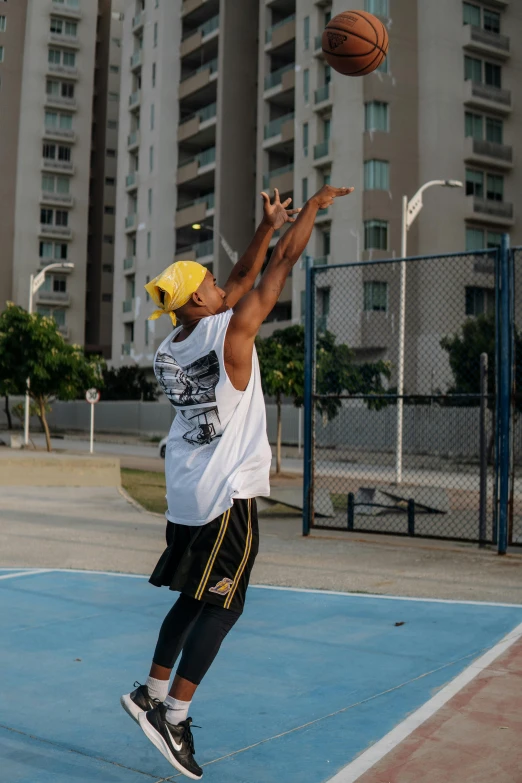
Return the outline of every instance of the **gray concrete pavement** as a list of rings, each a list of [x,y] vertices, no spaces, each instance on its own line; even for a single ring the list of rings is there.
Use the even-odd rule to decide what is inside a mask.
[[[305,540],[301,535],[301,519],[295,516],[274,516],[269,514],[261,517],[261,549],[252,580],[261,584],[451,599],[522,603],[522,555],[510,555],[500,558],[491,550],[480,551],[474,546],[399,539],[390,537],[319,531]],[[113,488],[23,488],[3,488],[0,497],[0,567],[33,567],[74,568],[147,574],[151,571],[164,546],[164,519],[138,509]]]

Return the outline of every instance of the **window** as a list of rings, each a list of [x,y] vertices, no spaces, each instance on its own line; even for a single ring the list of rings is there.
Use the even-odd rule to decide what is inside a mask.
[[[152,209],[153,193],[152,189],[148,188],[148,214],[151,215],[152,213]]]
[[[120,69],[119,66],[115,65],[110,65],[109,68],[110,72],[113,73],[119,73]]]
[[[0,32],[5,32],[6,30],[6,16],[4,15],[0,15]]]
[[[365,0],[364,5],[365,10],[370,13],[380,16],[387,17],[389,16],[389,0]]]
[[[108,129],[111,129],[116,130],[118,127],[118,122],[115,120],[108,120],[107,125]]]
[[[69,189],[70,181],[68,177],[58,176],[43,174],[42,177],[42,191],[52,193],[69,194]]]
[[[487,174],[487,186],[486,199],[500,202],[503,201],[504,187],[504,177],[501,175],[497,175]]]
[[[328,230],[322,232],[323,252],[323,256],[329,256],[331,251],[331,232]]]
[[[466,195],[472,195],[478,198],[484,198],[484,176],[483,172],[467,169],[466,170]]]
[[[308,178],[303,178],[302,181],[302,203],[303,205],[307,202],[308,198]]]
[[[39,258],[44,259],[67,260],[68,255],[68,245],[64,243],[40,242],[39,247]]]
[[[304,49],[307,50],[309,49],[310,31],[310,17],[306,16],[303,21],[303,29]]]
[[[104,208],[104,214],[113,215],[115,214],[115,207],[110,205],[105,205]]]
[[[64,30],[65,34],[72,37],[76,37],[77,35],[77,24],[76,22],[66,21],[64,26]]]
[[[56,176],[56,193],[68,195],[70,191],[70,178],[61,176]]]
[[[53,80],[48,79],[46,83],[46,95],[59,95],[60,89],[60,82]]]
[[[481,229],[466,227],[466,251],[473,251],[482,250],[485,245],[485,238],[484,240],[485,231]]]
[[[150,296],[148,292],[146,292],[146,300],[147,302],[150,301]],[[146,283],[147,285],[150,281],[150,276],[147,275],[146,278]]]
[[[147,258],[150,259],[151,255],[151,232],[147,232]]]
[[[113,274],[113,265],[111,264],[103,264],[102,266],[102,270],[104,273]]]
[[[479,59],[470,57],[466,55],[465,58],[465,80],[470,80],[476,83],[482,83],[482,61]]]
[[[500,14],[496,12],[486,9],[484,9],[483,16],[483,26],[484,30],[497,34],[500,34]]]
[[[380,131],[389,132],[389,104],[384,102],[374,101],[365,104],[365,131]]]
[[[495,293],[493,289],[474,287],[466,287],[465,292],[465,311],[467,316],[477,316],[494,312],[495,306]]]
[[[63,65],[69,67],[75,67],[76,63],[76,56],[74,52],[63,51]]]
[[[72,148],[66,145],[58,145],[58,160],[66,162],[71,162],[71,158]]]
[[[502,84],[501,73],[501,66],[491,63],[485,61],[485,84],[493,87],[501,88]]]
[[[66,293],[67,289],[67,280],[66,276],[62,275],[52,275],[52,291],[60,293]]]
[[[487,231],[487,249],[495,249],[500,247],[502,242],[502,233]]]
[[[153,38],[153,42],[154,48],[156,48],[158,43],[158,23],[156,22],[154,23]]]
[[[43,143],[43,158],[47,159],[56,160],[56,144],[49,144]]]
[[[53,209],[46,209],[42,208],[40,215],[40,223],[43,225],[53,225]]]
[[[369,160],[364,163],[364,186],[365,190],[384,190],[388,191],[390,187],[389,178],[389,162],[377,160]]]
[[[64,327],[66,323],[66,311],[63,309],[54,309],[52,312],[52,316],[55,322],[58,327]]]
[[[495,118],[487,117],[486,120],[486,139],[487,141],[499,144],[503,144],[503,121]]]
[[[303,126],[303,150],[304,156],[308,156],[309,133],[309,127],[308,123],[304,123]]]
[[[62,34],[63,28],[63,20],[55,17],[52,17],[50,21],[50,32],[57,34]]]
[[[121,47],[121,39],[113,37],[111,40],[114,45],[118,47]]]
[[[503,144],[503,121],[496,118],[488,117],[470,112],[466,112],[465,117],[465,133],[466,137],[471,137],[478,140],[484,140],[484,119],[485,121],[485,137],[487,141]]]
[[[56,210],[55,215],[55,225],[57,226],[68,227],[68,222],[69,212],[65,210]]]
[[[108,293],[103,293],[102,296],[102,302],[112,303],[112,294]]]
[[[53,49],[49,49],[48,54],[48,62],[51,64],[60,64],[61,62],[61,50]]]
[[[381,220],[370,220],[364,222],[365,236],[365,250],[373,249],[388,250],[388,222]]]
[[[61,82],[61,96],[67,98],[74,98],[74,84],[71,82]]]
[[[111,235],[104,235],[103,238],[103,242],[106,244],[114,244],[114,237]]]
[[[383,73],[388,73],[389,69],[389,52],[388,54],[382,61],[377,68],[376,71],[379,71]]]
[[[4,47],[2,46],[0,46],[0,63],[4,61]]]
[[[331,119],[325,119],[323,122],[323,135],[324,141],[329,141],[331,136]]]
[[[466,25],[472,25],[477,27],[481,27],[481,10],[479,6],[474,5],[464,1],[463,6],[463,23]]]
[[[105,185],[110,186],[115,186],[116,182],[115,178],[110,177],[106,177],[105,180]]]
[[[151,145],[149,149],[149,168],[150,172],[152,172],[154,168],[154,147]]]
[[[330,311],[330,288],[318,288],[318,315],[325,318],[329,315]]]
[[[106,153],[107,157],[111,158],[115,158],[116,156],[116,151],[115,149],[107,148]]]
[[[388,282],[364,282],[364,311],[372,311],[387,312],[388,308]]]
[[[309,81],[310,83],[309,75],[310,77],[309,69],[304,69],[303,74],[303,90],[304,100],[307,105],[309,102]]]
[[[148,345],[149,343],[149,321],[147,318],[145,321],[145,345]]]
[[[151,103],[150,112],[150,130],[154,130],[155,122],[155,105]]]
[[[469,112],[465,112],[465,136],[479,140],[483,140],[483,116]]]
[[[152,87],[155,87],[156,85],[156,63],[153,63],[152,66]]]

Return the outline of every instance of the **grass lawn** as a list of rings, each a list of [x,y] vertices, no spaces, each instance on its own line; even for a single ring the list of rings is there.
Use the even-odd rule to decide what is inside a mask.
[[[167,506],[165,497],[166,491],[165,478],[164,473],[143,471],[128,469],[121,469],[122,486],[129,494],[134,499],[143,506],[146,510],[162,514],[166,511]]]

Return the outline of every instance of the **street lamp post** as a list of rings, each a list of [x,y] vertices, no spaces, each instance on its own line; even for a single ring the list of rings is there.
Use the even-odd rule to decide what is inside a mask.
[[[203,228],[208,230],[215,234],[217,233],[220,239],[221,244],[227,255],[232,263],[236,264],[238,260],[238,252],[232,249],[232,248],[220,232],[218,232],[211,226],[199,223],[195,223],[191,226],[193,230],[199,231],[203,229]]]
[[[34,295],[39,289],[43,285],[47,272],[54,270],[70,270],[74,269],[74,264],[70,262],[64,262],[60,263],[54,263],[48,265],[36,275],[30,274],[29,301],[28,311],[31,316],[33,309]],[[27,447],[29,443],[29,423],[30,401],[29,391],[30,385],[30,380],[28,377],[27,382],[27,389],[25,397],[24,426],[24,443]]]
[[[463,187],[463,183],[456,180],[433,180],[422,186],[410,201],[407,196],[403,196],[402,209],[401,242],[400,285],[399,320],[399,339],[397,373],[398,377],[397,384],[396,472],[396,485],[400,484],[402,480],[403,431],[403,409],[404,375],[405,329],[406,299],[406,269],[407,243],[407,233],[423,206],[423,193],[429,188],[435,186],[458,188]]]

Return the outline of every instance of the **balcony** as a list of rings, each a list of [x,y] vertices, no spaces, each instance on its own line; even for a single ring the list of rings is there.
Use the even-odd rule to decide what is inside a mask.
[[[315,36],[314,41],[314,55],[317,56],[324,56],[324,53],[322,47],[322,33],[320,34]]]
[[[495,201],[487,199],[481,199],[471,195],[467,197],[468,206],[467,213],[467,219],[474,220],[481,220],[490,224],[505,226],[512,226],[514,223],[514,215],[513,204],[505,202]]]
[[[510,56],[510,40],[507,36],[491,32],[475,26],[469,25],[463,25],[462,36],[462,46],[469,51],[487,56],[490,55],[500,59],[507,60]]]
[[[42,170],[46,171],[66,173],[71,175],[74,174],[74,166],[72,162],[68,161],[64,161],[54,160],[47,158],[43,158],[41,165]]]
[[[133,343],[129,342],[127,343],[123,343],[122,346],[121,350],[122,356],[131,356],[133,351]]]
[[[263,185],[264,189],[272,188],[278,188],[281,194],[284,194],[293,191],[294,168],[294,164],[292,163],[282,167],[278,168],[271,171],[263,177]]]
[[[129,313],[133,311],[134,307],[134,300],[135,299],[131,298],[130,299],[124,300],[122,304],[122,312],[125,313]]]
[[[289,141],[293,139],[295,135],[295,116],[294,112],[291,112],[273,120],[265,125],[264,130],[264,146],[265,148],[275,143]]]
[[[145,20],[145,12],[143,11],[134,16],[132,20],[132,31],[134,34],[138,32],[143,28]]]
[[[320,112],[331,107],[333,100],[333,86],[329,82],[316,89],[314,93],[314,110]]]
[[[496,143],[484,140],[476,139],[469,137],[465,139],[465,161],[479,165],[491,165],[506,170],[511,170],[513,167],[513,150],[511,146]]]
[[[212,256],[214,252],[214,240],[213,239],[202,242],[193,245],[193,249],[195,256],[198,260]]]
[[[199,132],[211,127],[215,124],[217,113],[217,104],[214,102],[191,115],[183,119],[178,127],[178,141],[182,141],[197,135]]]
[[[138,172],[132,172],[126,176],[126,189],[128,193],[138,188],[139,177]]]
[[[73,234],[71,228],[63,226],[57,226],[41,224],[40,226],[39,235],[42,237],[63,239],[72,240]]]
[[[64,46],[70,49],[79,49],[80,44],[78,36],[73,36],[64,34],[56,33],[49,33],[48,38],[48,43],[58,45]]]
[[[135,272],[135,258],[136,257],[132,256],[124,259],[123,266],[124,270],[124,274],[131,274]]]
[[[47,62],[47,68],[48,72],[54,75],[58,75],[67,77],[69,79],[76,80],[78,77],[78,70],[76,66],[73,67],[60,64],[51,63]]]
[[[464,102],[467,106],[488,111],[489,110],[507,115],[512,111],[512,100],[510,91],[489,85],[474,82],[467,80],[464,86],[465,89]]]
[[[200,175],[209,171],[215,167],[216,153],[215,146],[202,152],[193,158],[187,161],[183,161],[178,169],[177,176],[177,183],[178,185],[188,181],[194,179]]]
[[[65,140],[73,144],[76,140],[76,134],[74,130],[70,129],[63,129],[57,127],[45,126],[43,133],[44,139],[49,139],[61,141]]]
[[[213,80],[217,79],[218,65],[218,59],[215,58],[192,70],[187,74],[181,78],[179,89],[179,98],[180,100],[202,89],[206,86]]]
[[[63,307],[69,307],[71,303],[71,299],[69,293],[65,292],[48,291],[41,288],[36,295],[38,304],[43,304],[56,305],[58,304]]]
[[[76,98],[72,97],[65,97],[57,95],[46,94],[45,102],[46,106],[53,108],[65,108],[71,111],[76,111],[77,105]]]
[[[63,17],[67,17],[73,19],[78,20],[82,18],[82,13],[78,6],[74,6],[66,2],[62,3],[58,2],[52,2],[52,13],[56,13]]]
[[[197,28],[188,31],[183,35],[180,50],[180,56],[184,57],[196,50],[218,33],[220,25],[220,16],[216,15],[202,24]]]
[[[140,134],[139,130],[135,130],[130,134],[128,135],[127,142],[127,147],[128,151],[132,151],[138,147],[140,143]]]
[[[265,49],[271,50],[279,47],[295,39],[295,31],[296,27],[295,22],[295,14],[292,14],[277,23],[266,29],[265,36]]]
[[[68,194],[57,193],[48,191],[43,191],[41,194],[40,201],[42,204],[60,206],[66,206],[70,207],[74,206],[74,200],[72,195]]]
[[[129,109],[132,110],[139,108],[141,104],[141,90],[137,90],[129,95]]]
[[[213,192],[189,202],[178,206],[176,214],[176,228],[180,228],[185,226],[189,226],[202,221],[213,214],[215,205],[215,197]]]
[[[319,143],[314,146],[314,161],[319,161],[322,163],[324,158],[328,158],[330,155],[330,144],[329,140],[325,140]]]
[[[135,70],[141,67],[143,63],[142,62],[142,51],[143,50],[139,49],[133,53],[130,58],[130,64],[131,70]]]
[[[290,64],[270,73],[265,76],[264,86],[265,92],[265,98],[294,89],[295,87],[295,63]]]
[[[125,232],[131,232],[136,230],[137,221],[137,217],[136,213],[132,213],[127,215],[125,219]]]

